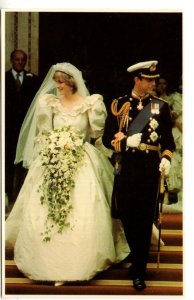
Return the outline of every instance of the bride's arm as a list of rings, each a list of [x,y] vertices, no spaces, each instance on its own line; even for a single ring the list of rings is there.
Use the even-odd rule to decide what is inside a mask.
[[[103,101],[103,97],[99,94],[95,94],[91,96],[91,101],[93,101],[93,104],[88,112],[90,127],[90,135],[94,142],[95,147],[99,150],[106,156],[110,158],[112,156],[113,152],[112,150],[105,147],[102,142],[102,137],[104,130],[105,121],[107,116],[107,113],[105,105]]]
[[[56,97],[54,95],[50,94],[46,94],[40,98],[39,101],[39,105],[37,113],[37,134],[34,140],[33,160],[37,157],[44,144],[44,140],[42,139],[41,134],[43,131],[47,131],[53,129],[53,118],[54,114],[53,113],[53,109],[55,105],[56,101]]]

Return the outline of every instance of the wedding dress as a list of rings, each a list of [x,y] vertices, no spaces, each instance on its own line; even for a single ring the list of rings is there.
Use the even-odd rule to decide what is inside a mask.
[[[70,226],[64,229],[62,233],[58,233],[54,230],[49,241],[45,243],[41,234],[45,229],[45,222],[48,210],[45,206],[41,204],[39,187],[43,181],[43,177],[45,168],[42,164],[41,157],[39,153],[42,147],[41,142],[37,140],[34,158],[15,204],[8,218],[7,218],[5,227],[6,231],[6,247],[14,247],[14,260],[19,270],[25,274],[30,279],[43,281],[79,281],[88,280],[92,278],[98,273],[105,270],[113,264],[121,261],[128,255],[130,251],[126,242],[123,230],[119,220],[112,220],[110,212],[110,204],[113,182],[113,168],[107,157],[100,151],[89,143],[91,137],[95,139],[98,138],[98,145],[103,131],[104,122],[106,115],[105,107],[101,96],[97,94],[86,97],[84,101],[80,105],[75,107],[70,111],[61,105],[59,99],[55,96],[51,94],[46,94],[40,98],[40,108],[37,115],[39,130],[61,129],[64,126],[72,126],[78,129],[83,134],[84,144],[84,155],[83,162],[75,175],[75,186],[71,192],[72,211],[69,215],[69,220]]]

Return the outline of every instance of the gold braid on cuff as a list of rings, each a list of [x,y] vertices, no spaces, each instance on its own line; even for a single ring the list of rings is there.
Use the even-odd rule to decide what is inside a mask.
[[[171,159],[173,155],[173,153],[169,150],[164,150],[162,153],[162,157],[167,156]]]

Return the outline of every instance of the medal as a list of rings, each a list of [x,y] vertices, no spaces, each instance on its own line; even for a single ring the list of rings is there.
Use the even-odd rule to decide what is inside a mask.
[[[139,96],[133,89],[132,91],[132,96],[137,99],[139,100],[139,104],[137,105],[137,109],[140,110],[141,110],[145,107],[142,105],[142,100],[146,98],[147,96],[148,98],[148,94],[143,95],[145,96]]]
[[[143,108],[143,107],[141,99],[140,99],[139,103],[137,107],[138,110],[142,110]]]
[[[159,114],[159,104],[157,103],[151,103],[151,113],[154,114]]]

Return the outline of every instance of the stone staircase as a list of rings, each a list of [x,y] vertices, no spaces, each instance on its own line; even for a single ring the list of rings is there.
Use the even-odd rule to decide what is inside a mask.
[[[147,280],[146,279],[147,288],[142,291],[135,291],[132,285],[132,281],[128,279],[128,268],[130,264],[127,262],[113,266],[109,269],[99,274],[93,279],[87,282],[69,283],[63,286],[54,287],[53,282],[48,283],[42,282],[35,282],[25,277],[17,268],[13,260],[13,253],[9,252],[6,253],[5,266],[5,277],[4,294],[7,295],[75,295],[179,295],[179,296],[183,295],[183,259],[182,248],[183,244],[182,223],[182,214],[164,214],[162,224],[162,238],[165,244],[165,245],[161,247],[159,268],[158,269],[157,260],[158,254],[156,248],[152,247],[151,246],[149,258]]]

